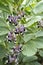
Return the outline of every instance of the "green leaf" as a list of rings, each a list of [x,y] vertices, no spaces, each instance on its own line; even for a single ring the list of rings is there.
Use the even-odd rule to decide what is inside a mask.
[[[7,51],[4,45],[0,45],[0,60],[1,58],[2,60],[3,56],[4,58],[7,53]]]
[[[1,41],[0,39],[0,45],[6,46],[4,41]]]
[[[43,56],[43,50],[40,50],[39,53],[42,58]]]
[[[43,1],[40,1],[33,10],[35,14],[37,14],[43,12]]]
[[[36,37],[43,37],[43,31],[37,31],[35,34]]]
[[[25,57],[23,58],[23,62],[31,62],[38,59],[37,58],[36,56],[32,56],[30,57]]]
[[[30,34],[25,34],[23,40],[26,42],[30,41],[30,40],[35,38],[38,37],[43,37],[43,31],[37,31],[36,33]]]
[[[23,46],[23,52],[22,50],[23,55],[25,55],[29,57],[29,56],[33,56],[37,51],[35,44],[33,42],[29,42]]]
[[[0,27],[0,36],[7,34],[9,31],[10,30],[6,27]]]
[[[0,40],[1,42],[6,40],[6,36],[8,35],[0,35]]]
[[[2,18],[0,18],[0,26],[6,26],[7,25],[4,19]]]
[[[37,51],[37,49],[39,49],[43,48],[43,37],[38,37],[40,38],[34,38],[26,43],[23,47],[23,49],[22,53],[27,56],[30,56],[34,55]]]
[[[38,62],[34,62],[36,61],[29,63],[25,64],[27,65],[42,65]]]
[[[9,5],[9,8],[12,15],[13,12],[13,7],[11,3],[7,4]]]
[[[3,63],[1,59],[0,61],[0,65],[3,65]]]
[[[32,34],[25,34],[23,39],[26,43],[27,42],[33,38],[35,36]]]
[[[31,41],[34,43],[37,49],[38,48],[40,49],[43,48],[43,37],[38,37],[40,38],[37,38]]]
[[[7,44],[9,48],[13,48],[14,46],[14,42],[7,42]]]
[[[25,23],[25,27],[30,27],[31,26],[38,21],[41,20],[42,17],[40,16],[33,16],[29,18],[31,19],[29,20],[27,19],[28,22],[27,23],[26,25]]]
[[[0,1],[0,10],[4,11],[8,13],[10,13],[10,10],[9,9],[8,4],[4,3],[6,2]]]

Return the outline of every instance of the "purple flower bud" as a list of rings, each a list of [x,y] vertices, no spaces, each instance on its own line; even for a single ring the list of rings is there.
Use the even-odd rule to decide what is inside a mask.
[[[12,39],[12,35],[10,31],[8,34],[8,41],[11,41]]]
[[[19,28],[16,28],[15,30],[15,34],[19,34]]]
[[[15,34],[23,33],[25,31],[25,27],[22,25],[21,25],[15,29]]]
[[[16,26],[18,24],[17,20],[18,18],[19,17],[15,16],[13,18],[13,22]]]
[[[16,37],[14,33],[13,32],[9,32],[8,35],[8,41],[10,41],[14,40],[15,42]]]
[[[14,59],[16,59],[18,55],[16,54],[13,55]]]
[[[12,63],[14,60],[14,58],[9,55],[9,63]]]
[[[25,28],[22,24],[20,27],[20,33],[24,32],[25,30]]]
[[[19,49],[18,45],[15,49],[15,52],[18,53],[19,53]]]
[[[16,16],[8,16],[8,19],[10,23],[14,23],[16,25],[19,23],[17,21],[18,17]]]
[[[9,38],[13,33],[14,32],[9,32],[8,34]]]
[[[13,48],[14,52],[19,53],[21,51],[22,45],[17,45],[19,46],[16,46]]]

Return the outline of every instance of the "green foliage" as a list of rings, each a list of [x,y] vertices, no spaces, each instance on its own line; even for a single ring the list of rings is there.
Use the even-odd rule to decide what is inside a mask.
[[[31,42],[28,42],[28,44],[26,44],[23,46],[23,50],[22,53],[27,56],[31,56],[35,54],[37,51],[35,44]]]
[[[39,61],[38,63],[40,56],[42,60],[43,58],[43,26],[41,26],[40,23],[43,25],[43,23],[42,24],[41,19],[43,21],[43,0],[0,0],[0,65],[3,65],[3,64],[4,63],[4,65],[8,65],[15,65],[15,63],[9,63],[7,64],[7,62],[4,58],[4,61],[3,60],[4,57],[5,59],[8,55],[11,55],[11,49],[15,46],[21,44],[22,44],[22,50],[20,56],[20,60],[18,62],[20,63],[17,65],[41,65],[41,64]],[[19,34],[16,35],[16,42],[13,38],[12,41],[9,42],[8,39],[8,34],[11,30],[15,35],[15,29],[17,26],[18,28],[20,24],[24,25],[25,29],[25,32],[24,32],[20,34],[20,30],[19,29]],[[11,22],[10,24],[8,20],[7,20],[9,15],[13,16],[17,16],[21,14],[22,10],[24,13],[24,17],[22,17],[16,21],[19,23],[16,27],[13,21],[13,25]],[[2,64],[2,61],[4,62]]]
[[[1,60],[4,56],[5,58],[6,53],[8,52],[4,45],[0,45],[0,58]]]
[[[35,14],[37,14],[43,12],[43,1],[40,1],[33,10]]]

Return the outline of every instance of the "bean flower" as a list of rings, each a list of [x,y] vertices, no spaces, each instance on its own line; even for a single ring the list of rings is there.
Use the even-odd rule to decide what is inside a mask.
[[[15,42],[16,37],[14,33],[13,32],[9,32],[7,37],[8,41],[12,41],[13,39]]]
[[[25,29],[24,25],[20,25],[19,27],[16,27],[15,32],[15,34],[23,33],[25,30]]]
[[[20,45],[17,45],[12,48],[13,52],[13,54],[9,55],[8,56],[8,60],[7,58],[8,62],[9,63],[15,62],[15,65],[18,65],[19,61],[18,63],[19,59],[19,57],[18,57],[20,53],[22,50],[22,44],[18,44]]]
[[[8,18],[9,22],[14,24],[17,25],[19,23],[17,21],[18,17],[16,16],[8,16]]]

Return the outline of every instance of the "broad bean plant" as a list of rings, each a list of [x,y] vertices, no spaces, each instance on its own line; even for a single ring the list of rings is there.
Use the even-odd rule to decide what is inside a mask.
[[[43,65],[43,0],[0,0],[0,65]]]

